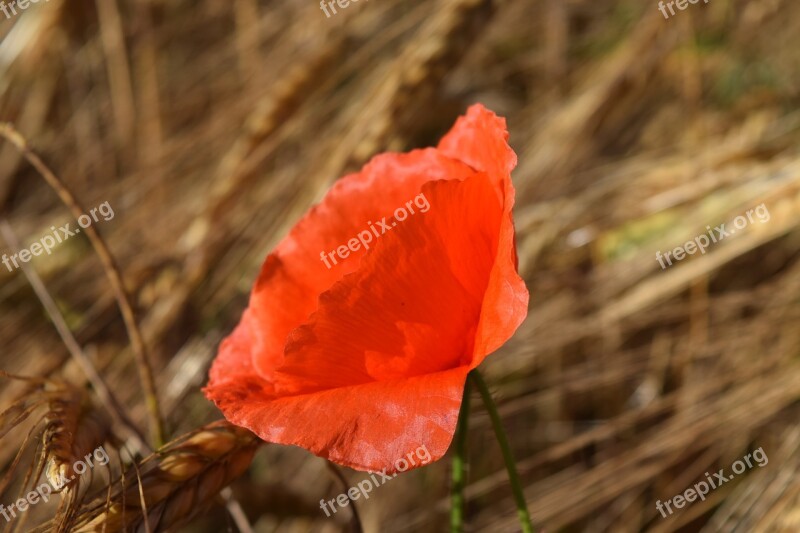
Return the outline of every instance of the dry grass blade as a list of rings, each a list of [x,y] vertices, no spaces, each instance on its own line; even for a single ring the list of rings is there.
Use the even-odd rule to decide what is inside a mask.
[[[163,440],[163,427],[154,380],[145,342],[142,338],[128,294],[118,267],[108,247],[94,226],[85,227],[85,232],[103,264],[105,272],[113,289],[130,338],[145,396],[145,401],[150,417],[151,438],[159,445]],[[55,191],[76,218],[81,217],[86,211],[78,202],[74,195],[59,178],[30,147],[27,141],[10,123],[0,123],[0,135],[14,145]]]
[[[112,493],[110,505],[102,494],[79,515],[70,530],[83,533],[104,531],[113,532],[125,530],[132,531],[167,531],[179,526],[205,510],[226,486],[239,477],[249,468],[255,452],[262,442],[247,430],[220,421],[201,428],[167,445],[138,465],[140,481],[129,476],[126,482]]]
[[[0,439],[2,439],[5,435],[27,419],[43,403],[37,403],[29,404],[30,397],[23,397],[9,407],[0,414]],[[0,370],[0,377],[9,377],[1,371]]]
[[[44,435],[45,455],[47,459],[46,476],[54,487],[64,486],[68,488],[80,480],[80,475],[74,469],[75,462],[85,457],[107,441],[110,436],[110,422],[104,414],[93,408],[90,397],[83,390],[79,390],[63,382],[48,382],[45,389],[49,407],[45,417],[46,425]]]
[[[0,370],[0,377],[27,381],[37,385],[36,389],[26,395],[0,415],[0,437],[19,425],[39,408],[46,407],[41,419],[44,423],[42,456],[47,464],[46,475],[52,486],[61,487],[56,492],[74,486],[79,480],[79,476],[74,470],[74,464],[100,446],[107,442],[111,435],[111,428],[109,419],[94,406],[87,392],[60,380],[22,377],[12,375]]]
[[[5,478],[0,483],[0,494],[4,493],[17,467],[25,455],[33,436],[42,431],[41,450],[27,469],[19,490],[18,499],[24,497],[31,482],[35,485],[44,472],[49,483],[47,494],[61,493],[63,497],[57,513],[62,519],[76,512],[92,479],[89,468],[95,466],[91,459],[100,460],[97,456],[97,450],[101,450],[106,458],[104,446],[111,437],[111,428],[109,419],[94,406],[88,392],[60,380],[16,376],[0,371],[0,377],[32,383],[36,387],[1,415],[3,435],[17,427],[38,410],[43,412],[34,421],[20,449]],[[27,514],[19,517],[16,529],[21,527]],[[82,460],[84,465],[80,471],[75,466]]]
[[[351,520],[351,529],[353,533],[363,533],[363,526],[355,501],[348,495],[352,517]],[[343,489],[343,493],[346,493],[351,486],[342,472],[333,462],[326,461],[326,465],[333,476],[339,483]]]
[[[39,277],[28,265],[23,264],[22,269],[24,273],[48,314],[65,345],[92,384],[97,394],[110,415],[125,429],[128,437],[140,453],[148,449],[136,426],[132,422],[90,360],[82,350],[73,336],[62,314]],[[0,233],[10,245],[19,248],[19,242],[9,224],[4,220],[0,218]],[[27,381],[35,381],[39,383],[46,381],[38,378],[22,378]],[[8,374],[2,374],[8,377],[15,377]]]

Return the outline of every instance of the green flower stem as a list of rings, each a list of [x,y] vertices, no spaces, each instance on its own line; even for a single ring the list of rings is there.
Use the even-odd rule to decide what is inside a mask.
[[[515,462],[496,406],[485,382],[477,370],[473,370],[469,375],[479,391],[492,423],[497,440],[502,452],[517,508],[517,512],[523,533],[533,533],[533,529]]]
[[[464,510],[464,498],[465,474],[464,469],[467,458],[467,441],[471,385],[469,379],[466,379],[462,403],[458,419],[455,440],[455,454],[452,461],[451,510],[450,515],[450,533],[459,533],[463,532]]]

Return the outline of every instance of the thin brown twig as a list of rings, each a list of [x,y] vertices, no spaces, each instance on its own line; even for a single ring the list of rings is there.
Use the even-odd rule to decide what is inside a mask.
[[[93,224],[85,228],[85,232],[100,259],[117,301],[130,339],[143,388],[150,426],[151,439],[156,448],[164,442],[162,422],[156,388],[151,367],[148,358],[147,349],[138,326],[130,299],[124,286],[119,269],[107,245]],[[30,147],[26,139],[9,123],[0,123],[0,135],[14,145],[54,190],[76,218],[80,218],[85,212],[73,194],[56,175]]]
[[[347,480],[337,466],[333,463],[329,461],[325,461],[326,465],[331,473],[341,484],[350,502],[350,506],[352,510],[352,515],[351,526],[354,533],[363,533],[363,528],[359,513],[358,513],[355,502],[349,495],[349,486]]]
[[[148,510],[142,482],[142,476],[136,461],[133,461],[132,465],[135,471],[137,479],[138,491],[143,518],[143,524],[145,529],[145,533],[152,533],[151,530],[148,517]],[[123,496],[125,491],[123,490]]]
[[[89,358],[83,351],[72,334],[63,316],[38,275],[30,266],[23,262],[20,267],[48,315],[67,349],[86,375],[110,415],[122,428],[126,429],[126,436],[141,453],[146,453],[150,451],[139,431],[122,409],[118,401],[100,375]],[[0,219],[0,233],[11,248],[18,249],[20,244],[9,224],[5,219]]]
[[[220,497],[223,501],[228,512],[239,530],[240,533],[254,533],[254,531],[245,512],[240,503],[236,500],[230,487],[225,487],[220,493]]]

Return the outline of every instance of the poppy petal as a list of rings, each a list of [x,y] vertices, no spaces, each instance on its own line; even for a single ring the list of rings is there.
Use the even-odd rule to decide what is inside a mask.
[[[487,355],[497,350],[516,330],[526,317],[529,299],[529,294],[524,282],[517,272],[518,260],[516,251],[512,209],[514,205],[515,193],[510,174],[517,163],[516,155],[508,144],[508,132],[505,120],[479,104],[470,107],[465,116],[459,118],[451,130],[441,140],[437,148],[444,154],[463,161],[472,167],[491,176],[498,192],[499,197],[503,199],[505,213],[500,229],[498,252],[484,300],[481,323],[476,336],[476,358],[473,362],[473,368],[478,366]]]
[[[282,394],[298,394],[361,383],[406,378],[472,364],[474,340],[481,317],[482,304],[496,256],[500,224],[503,216],[502,207],[495,199],[490,181],[483,173],[462,181],[437,181],[426,184],[422,190],[430,205],[428,212],[412,215],[381,237],[375,248],[363,258],[358,271],[345,277],[321,296],[318,310],[307,323],[293,331],[286,346],[285,361],[275,374],[275,389]]]
[[[505,192],[504,181],[510,178],[510,173],[517,165],[517,157],[507,142],[509,137],[505,119],[498,116],[480,104],[475,104],[469,108],[465,116],[459,117],[449,132],[441,139],[437,149],[446,156],[462,161],[475,169],[486,173],[492,178],[500,196]]]
[[[500,223],[498,252],[490,276],[490,280],[483,301],[480,324],[475,339],[475,357],[472,363],[472,368],[476,368],[487,356],[501,347],[513,334],[526,318],[529,301],[529,293],[524,281],[519,275],[517,269],[518,261],[515,244],[515,232],[511,210],[514,204],[515,191],[509,179],[506,186],[504,213]]]
[[[321,255],[344,247],[361,232],[366,232],[364,240],[368,237],[371,223],[389,219],[397,208],[402,207],[419,194],[422,184],[434,179],[462,179],[475,173],[468,165],[443,156],[433,148],[404,154],[385,154],[375,158],[359,173],[348,176],[337,182],[321,203],[313,208],[292,230],[265,262],[251,296],[250,306],[260,326],[255,333],[257,349],[253,351],[256,368],[267,380],[282,362],[284,345],[290,332],[304,322],[317,307],[319,295],[347,274],[358,269],[360,258],[368,251],[362,248],[355,252],[348,251],[349,257],[345,260],[327,259],[331,268],[326,267]],[[368,247],[379,241],[377,236]]]
[[[275,398],[264,391],[237,380],[208,386],[206,393],[234,424],[248,428],[266,441],[302,447],[321,457],[358,470],[380,471],[384,469],[390,474],[398,471],[398,461],[423,446],[431,456],[427,462],[437,461],[446,453],[454,434],[468,368],[464,367],[404,380],[371,383],[297,396]],[[423,465],[419,461],[400,470],[409,470]]]

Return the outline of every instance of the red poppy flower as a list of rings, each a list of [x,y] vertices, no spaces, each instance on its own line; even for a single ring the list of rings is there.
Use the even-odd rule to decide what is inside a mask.
[[[446,453],[455,430],[467,373],[508,340],[527,315],[528,291],[518,274],[512,213],[515,192],[509,176],[517,157],[508,145],[505,120],[475,104],[435,148],[378,155],[359,172],[340,179],[319,205],[313,207],[266,259],[238,327],[221,345],[205,393],[232,423],[246,427],[268,442],[296,445],[339,464],[362,470],[396,472],[395,461],[424,446],[435,461]]]

